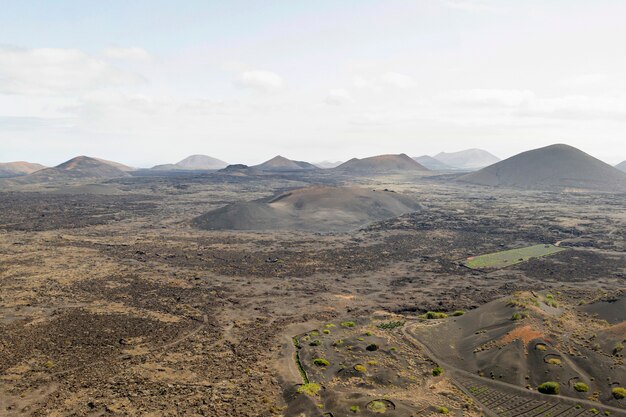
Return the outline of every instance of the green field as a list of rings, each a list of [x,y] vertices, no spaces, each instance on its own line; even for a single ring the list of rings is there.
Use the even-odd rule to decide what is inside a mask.
[[[468,258],[463,264],[472,269],[495,268],[500,268],[526,261],[532,258],[547,256],[560,252],[566,249],[551,245],[540,244],[527,247],[502,251]]]

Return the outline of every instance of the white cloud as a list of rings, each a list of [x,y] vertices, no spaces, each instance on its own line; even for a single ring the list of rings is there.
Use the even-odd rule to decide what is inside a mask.
[[[534,93],[527,90],[510,90],[488,89],[471,89],[467,90],[460,90],[450,91],[440,94],[440,98],[451,103],[472,105],[517,107],[527,103],[534,98]]]
[[[32,49],[9,47],[0,47],[0,93],[31,95],[55,95],[110,86],[142,82],[143,78],[137,74],[118,69],[105,62],[90,56],[77,49],[43,48]]]
[[[585,74],[573,76],[567,78],[563,80],[560,84],[566,87],[580,87],[595,86],[603,83],[609,80],[609,75],[602,73],[594,73],[592,74]]]
[[[443,6],[449,8],[475,12],[478,11],[492,11],[496,10],[494,6],[490,2],[482,0],[438,0]]]
[[[382,90],[380,86],[374,81],[362,76],[358,75],[353,78],[353,86],[359,89],[366,89],[374,91],[379,92]]]
[[[108,58],[119,60],[138,61],[149,61],[151,58],[150,54],[145,50],[141,48],[135,47],[108,47],[103,52],[104,56]]]
[[[250,88],[258,91],[269,92],[280,90],[284,85],[284,81],[278,74],[268,71],[246,71],[240,74],[239,78],[237,80],[237,84],[247,88]]]
[[[350,93],[350,92],[344,89],[334,89],[329,91],[329,92],[325,99],[325,103],[331,105],[341,105],[349,103],[355,101]]]
[[[390,86],[401,88],[411,88],[416,86],[415,81],[411,77],[404,74],[399,73],[395,72],[388,72],[380,76],[381,82]]]

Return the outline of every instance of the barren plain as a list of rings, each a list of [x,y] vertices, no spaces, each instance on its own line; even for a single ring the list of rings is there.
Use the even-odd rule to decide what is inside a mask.
[[[8,188],[0,192],[0,416],[156,416],[164,415],[326,417],[354,416],[483,415],[571,416],[604,413],[624,416],[625,400],[613,395],[614,389],[626,386],[626,373],[619,345],[626,335],[623,311],[626,282],[626,195],[613,193],[526,191],[482,187],[454,181],[456,175],[409,174],[368,177],[315,171],[269,174],[196,174],[130,176],[89,185]],[[343,232],[202,230],[193,225],[196,217],[229,204],[267,198],[310,185],[358,186],[374,190],[390,190],[414,200],[422,209]],[[468,257],[541,244],[559,246],[563,251],[501,268],[470,269],[464,265]],[[545,343],[559,361],[538,365],[527,347]],[[548,380],[561,383],[561,395],[539,394],[537,385]],[[571,390],[574,376],[586,381],[591,389],[583,394]],[[509,341],[517,346],[516,355],[497,355]],[[479,348],[489,351],[491,367],[472,350]],[[459,339],[483,331],[492,339]],[[472,331],[466,336],[454,330],[457,321]]]

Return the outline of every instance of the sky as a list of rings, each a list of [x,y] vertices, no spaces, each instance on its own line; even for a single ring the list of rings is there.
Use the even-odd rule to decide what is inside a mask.
[[[176,162],[191,154],[206,154],[231,163],[257,164],[278,154],[294,159],[315,162],[404,152],[412,156],[481,147],[504,159],[522,151],[555,143],[567,143],[614,165],[626,158],[626,55],[624,51],[626,2],[621,0],[304,0],[163,1],[2,0],[0,19],[0,161],[26,160],[52,166],[78,155],[96,156],[139,167]]]

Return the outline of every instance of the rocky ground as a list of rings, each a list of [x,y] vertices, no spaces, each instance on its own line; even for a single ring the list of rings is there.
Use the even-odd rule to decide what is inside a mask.
[[[257,232],[200,231],[192,226],[193,217],[230,202],[258,199],[292,187],[333,181],[308,175],[296,178],[285,176],[255,178],[194,176],[125,178],[104,184],[97,194],[77,193],[70,189],[1,192],[0,202],[0,416],[123,415],[297,416],[290,399],[301,375],[293,367],[293,337],[330,322],[369,320],[379,314],[410,318],[429,310],[469,310],[519,290],[546,290],[556,287],[567,293],[611,292],[626,285],[624,196],[500,191],[457,184],[448,179],[416,177],[342,178],[340,183],[392,189],[414,197],[425,209],[347,233]],[[467,256],[538,243],[558,243],[572,250],[500,270],[476,271],[460,265]],[[441,392],[455,392],[443,379]],[[421,354],[416,346],[401,355]],[[454,408],[462,411],[462,400]]]

